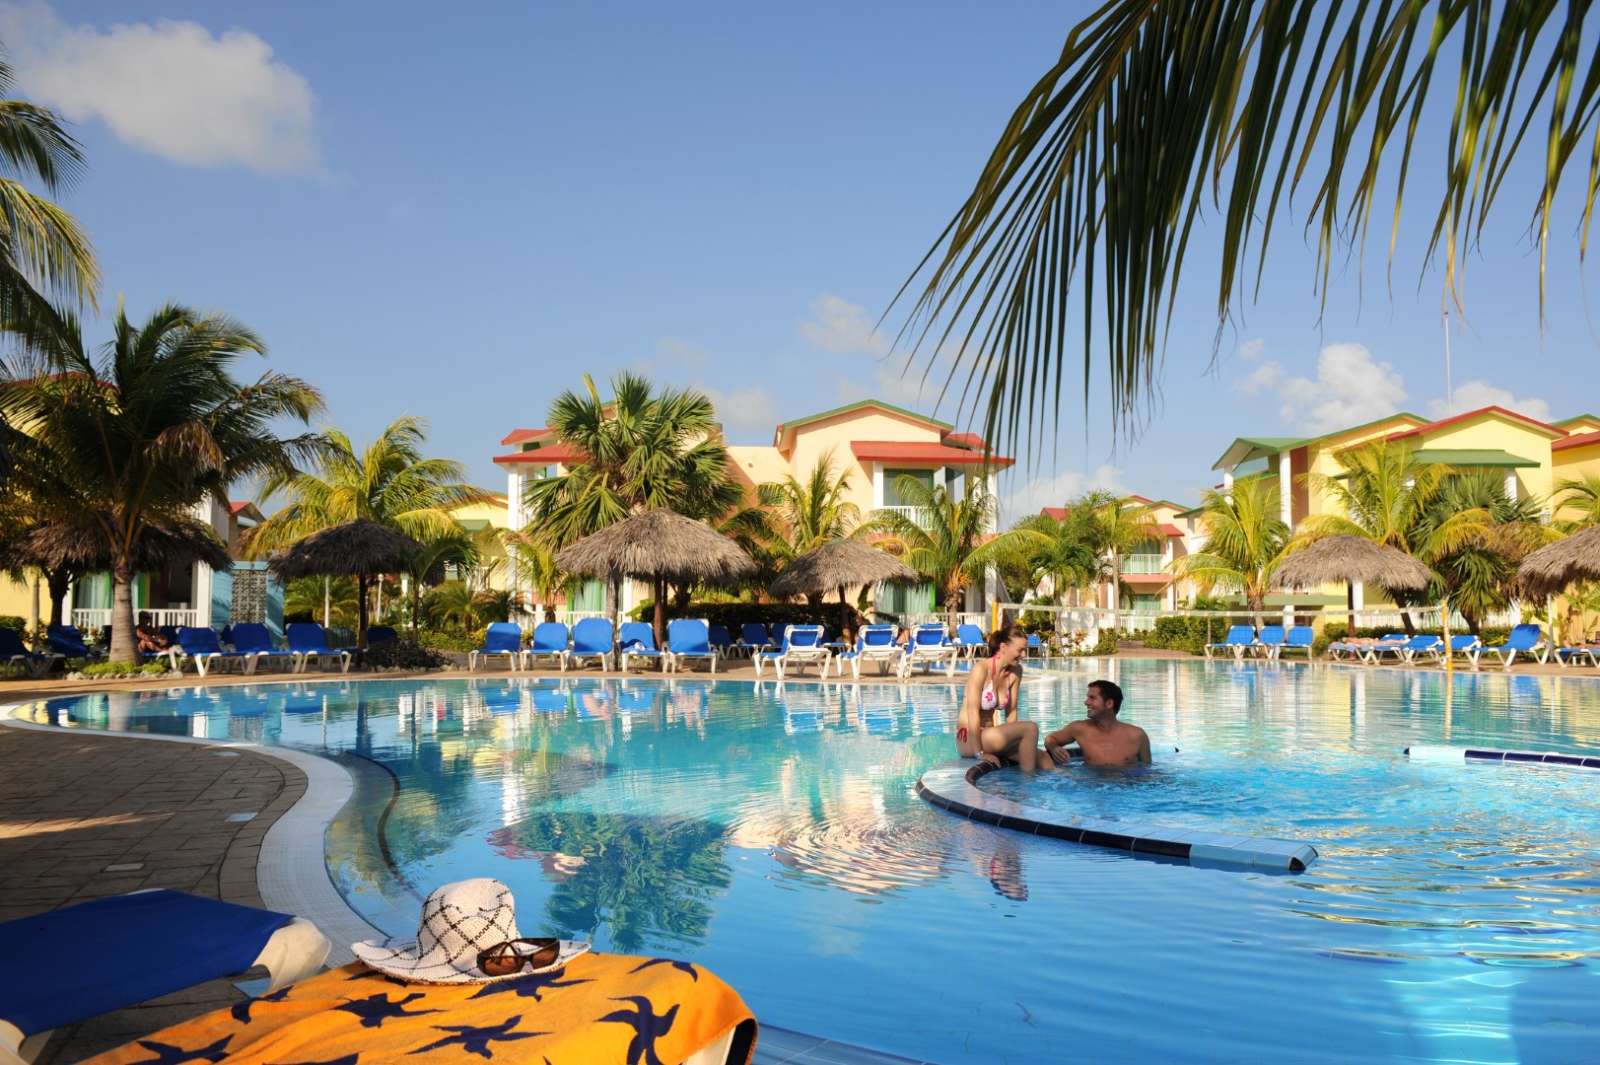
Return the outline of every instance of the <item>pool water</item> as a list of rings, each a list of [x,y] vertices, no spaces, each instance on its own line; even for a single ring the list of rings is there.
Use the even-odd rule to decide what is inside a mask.
[[[925,804],[913,791],[919,773],[952,756],[956,687],[537,677],[279,684],[54,700],[36,715],[58,724],[247,739],[369,759],[394,775],[379,824],[388,863],[345,833],[330,832],[330,870],[356,906],[392,933],[412,933],[418,896],[447,879],[492,874],[513,887],[524,932],[585,936],[602,949],[692,957],[729,980],[765,1022],[931,1061],[1600,1061],[1600,771],[1408,762],[1401,749],[1422,742],[1600,753],[1600,680],[1483,675],[1168,661],[1081,662],[1027,681],[1023,712],[1052,726],[1078,714],[1087,681],[1109,674],[1129,693],[1124,716],[1150,731],[1157,765],[1145,770],[989,774],[984,789],[1083,815],[1312,842],[1321,858],[1303,875],[1208,868],[1063,843],[970,823]]]

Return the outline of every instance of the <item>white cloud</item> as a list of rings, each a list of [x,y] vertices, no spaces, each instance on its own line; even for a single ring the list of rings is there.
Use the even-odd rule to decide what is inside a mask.
[[[98,118],[124,143],[177,163],[196,166],[240,166],[267,173],[313,173],[319,170],[314,124],[315,99],[306,78],[274,57],[272,47],[255,34],[233,28],[216,35],[195,22],[122,23],[103,28],[65,23],[46,3],[0,4],[0,37],[8,48],[21,92],[78,123]]]
[[[885,355],[891,348],[889,340],[875,332],[873,324],[864,307],[824,292],[810,302],[810,318],[800,322],[799,331],[806,341],[818,349],[837,354],[856,354]]]
[[[1552,416],[1549,404],[1541,399],[1516,397],[1510,390],[1498,387],[1482,380],[1470,380],[1453,387],[1452,403],[1441,399],[1429,401],[1427,411],[1431,418],[1439,418],[1492,405],[1503,407],[1525,415],[1536,420],[1548,422]]]
[[[924,365],[914,362],[908,369],[901,358],[865,363],[859,373],[839,376],[836,380],[835,391],[841,403],[873,398],[920,410],[931,406],[938,396],[940,383],[931,377],[925,384],[922,376]]]
[[[1238,346],[1237,353],[1240,358],[1245,361],[1254,361],[1262,355],[1266,346],[1265,338],[1257,337],[1245,341]]]
[[[1319,434],[1370,421],[1397,412],[1407,396],[1403,379],[1390,363],[1374,360],[1369,350],[1360,343],[1338,343],[1325,346],[1319,352],[1315,379],[1291,376],[1277,360],[1265,360],[1235,386],[1247,396],[1265,395],[1277,398],[1282,421],[1302,434]]]
[[[1038,513],[1045,507],[1061,507],[1073,498],[1091,490],[1125,491],[1121,481],[1121,470],[1109,465],[1101,465],[1088,475],[1078,471],[1067,471],[1034,479],[1001,493],[1002,528],[1008,526],[1024,518]]]
[[[769,433],[780,420],[777,414],[777,406],[773,397],[765,388],[754,387],[726,392],[709,386],[699,385],[698,389],[706,393],[713,402],[718,420],[728,429],[741,430],[761,430]]]

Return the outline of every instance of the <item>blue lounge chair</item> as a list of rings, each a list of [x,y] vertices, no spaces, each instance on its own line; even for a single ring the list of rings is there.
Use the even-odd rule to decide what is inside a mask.
[[[824,645],[824,631],[821,625],[788,625],[777,649],[757,653],[754,657],[756,673],[760,676],[763,665],[773,665],[780,681],[784,678],[786,668],[792,666],[798,670],[809,664],[819,664],[821,676],[826,676],[827,666],[832,657],[832,651]]]
[[[958,625],[955,637],[952,642],[959,656],[966,657],[975,657],[988,646],[982,630],[978,625],[968,623]]]
[[[1231,652],[1236,660],[1242,661],[1244,654],[1256,641],[1256,633],[1251,625],[1233,625],[1222,641],[1205,645],[1203,649],[1205,658],[1211,659],[1217,650],[1226,650]]]
[[[469,670],[475,671],[480,660],[486,660],[492,656],[505,656],[510,671],[516,671],[522,652],[522,631],[520,625],[510,622],[499,622],[488,625],[484,646],[469,652]]]
[[[381,625],[377,626],[369,626],[367,633],[367,645],[369,649],[378,645],[398,643],[399,639],[398,631],[391,626]]]
[[[0,924],[0,1060],[20,1060],[20,1038],[68,1025],[261,965],[268,969],[271,993],[320,970],[331,945],[314,924],[301,918],[166,890],[156,890],[102,898]]]
[[[532,635],[530,646],[522,651],[522,665],[529,670],[538,658],[551,658],[565,672],[569,650],[570,636],[567,626],[557,622],[544,622],[536,626]]]
[[[1286,637],[1284,625],[1265,625],[1260,630],[1252,649],[1260,656],[1273,660],[1277,658]]]
[[[1600,646],[1585,645],[1563,646],[1554,652],[1558,664],[1564,667],[1577,663],[1581,664],[1586,657],[1590,666],[1600,665]],[[5,652],[0,648],[0,655]]]
[[[271,632],[265,625],[258,623],[240,623],[233,626],[231,641],[235,650],[246,657],[245,668],[246,673],[254,674],[262,660],[277,658],[293,660],[289,652],[275,647]]]
[[[709,644],[716,649],[720,657],[731,657],[735,645],[730,632],[726,626],[718,624],[709,625]]]
[[[1315,637],[1314,629],[1310,626],[1293,626],[1287,632],[1283,642],[1273,655],[1274,658],[1282,658],[1286,653],[1298,650],[1305,651],[1307,662],[1311,661]]]
[[[24,645],[19,634],[14,629],[0,628],[0,659],[4,659],[8,664],[22,663],[33,676],[42,676],[53,662],[60,661],[60,654],[42,654],[31,651]]]
[[[958,655],[958,648],[949,640],[948,632],[942,623],[926,623],[918,626],[912,635],[900,662],[900,676],[907,677],[918,664],[927,668],[943,663],[947,676],[953,676]]]
[[[289,624],[286,629],[286,641],[291,657],[293,672],[304,673],[310,662],[315,659],[319,665],[324,658],[337,658],[344,673],[348,673],[351,662],[351,652],[346,649],[335,649],[328,646],[326,634],[322,626],[313,622]]]
[[[1471,633],[1453,635],[1450,639],[1448,650],[1442,650],[1436,657],[1439,664],[1443,665],[1446,657],[1453,658],[1461,656],[1470,661],[1480,644],[1479,638]]]
[[[710,643],[709,627],[705,621],[696,619],[675,619],[668,624],[665,668],[676,673],[685,659],[708,660],[711,673],[715,673],[718,657],[717,649]]]
[[[216,632],[208,627],[194,627],[186,626],[179,629],[178,642],[170,653],[175,666],[179,655],[193,660],[200,676],[206,676],[210,668],[220,663],[236,662],[243,667],[246,661],[245,656],[236,651],[225,650],[221,645]]]
[[[758,622],[747,622],[742,625],[739,645],[745,655],[751,656],[760,651],[768,650],[773,647],[772,637],[766,625]]]
[[[1043,651],[1043,645],[1037,633],[1027,633],[1026,657],[1039,657]]]
[[[581,666],[585,660],[592,658],[599,660],[603,670],[610,671],[614,647],[614,634],[611,620],[602,618],[586,618],[578,621],[572,631],[572,642],[563,664],[563,670],[568,665]]]
[[[655,646],[653,625],[645,622],[629,622],[622,625],[619,636],[620,658],[619,668],[625,672],[634,658],[643,658],[646,662],[661,660],[663,672],[667,664],[666,656]]]
[[[1411,638],[1395,652],[1397,657],[1408,664],[1416,664],[1421,660],[1442,660],[1445,646],[1442,636],[1437,635],[1418,635]]]
[[[1370,664],[1376,664],[1384,654],[1403,648],[1410,638],[1403,633],[1388,633],[1371,643],[1363,645],[1358,645],[1358,657]]]
[[[879,676],[886,675],[891,664],[897,669],[904,650],[895,642],[895,627],[891,625],[866,625],[861,628],[855,646],[836,659],[836,674],[841,676],[844,665],[848,663],[855,679],[860,679],[860,668],[863,662],[876,662],[879,667]]]
[[[81,632],[73,625],[48,625],[46,632],[47,643],[52,652],[67,658],[91,659],[104,656],[103,650],[89,648]]]
[[[1509,671],[1518,654],[1522,654],[1542,664],[1548,658],[1548,649],[1544,647],[1541,627],[1536,622],[1516,625],[1508,635],[1505,643],[1493,647],[1483,646],[1473,658],[1474,669],[1478,667],[1481,656],[1486,653],[1500,659],[1504,669]]]

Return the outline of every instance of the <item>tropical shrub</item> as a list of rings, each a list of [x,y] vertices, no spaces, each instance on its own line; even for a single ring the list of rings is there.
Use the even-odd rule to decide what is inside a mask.
[[[169,671],[169,666],[161,662],[139,663],[107,662],[98,662],[85,665],[78,671],[86,678],[128,678],[142,676],[165,676]]]
[[[9,629],[24,634],[27,630],[25,618],[19,616],[9,615],[0,615],[0,628]]]
[[[369,667],[386,669],[422,670],[439,668],[450,664],[450,660],[438,651],[422,643],[414,642],[409,638],[403,638],[369,647],[364,660]]]

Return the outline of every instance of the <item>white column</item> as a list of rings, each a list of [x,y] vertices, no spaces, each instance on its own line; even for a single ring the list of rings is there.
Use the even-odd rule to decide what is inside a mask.
[[[874,462],[870,464],[870,473],[872,481],[873,497],[872,505],[874,509],[884,507],[885,489],[885,479],[884,468],[881,463]]]
[[[1163,569],[1170,574],[1175,553],[1173,539],[1167,536],[1164,541],[1162,558],[1163,562]],[[1166,605],[1169,610],[1176,609],[1176,577],[1169,581],[1166,591]]]
[[[1518,497],[1518,491],[1517,480],[1515,470],[1508,469],[1505,475],[1504,484],[1505,493],[1510,500],[1515,501]]]
[[[1364,608],[1364,582],[1353,582],[1351,589],[1351,600],[1355,618],[1354,623],[1355,627],[1361,627],[1361,613]]]
[[[212,569],[204,563],[195,563],[191,581],[191,593],[193,600],[189,606],[197,611],[196,618],[197,627],[208,627],[211,623]]]
[[[1292,486],[1292,461],[1291,452],[1287,450],[1278,452],[1279,470],[1280,513],[1281,521],[1292,527],[1293,523],[1292,514],[1292,503],[1293,499]]]
[[[509,528],[513,531],[520,531],[525,523],[523,498],[524,478],[520,471],[513,468],[507,471],[507,520]],[[508,550],[507,571],[508,590],[512,593],[514,606],[513,613],[519,607],[526,608],[528,601],[527,591]]]
[[[1229,467],[1223,471],[1223,491],[1225,499],[1230,503],[1232,500],[1232,492],[1234,481],[1233,468]]]

